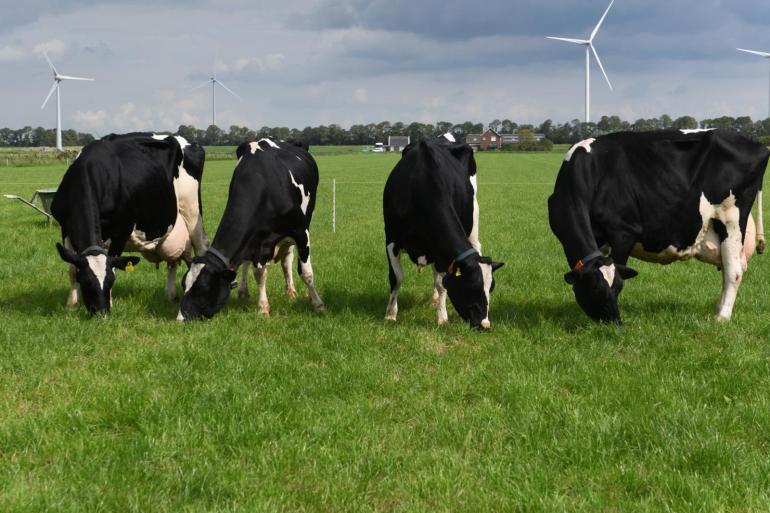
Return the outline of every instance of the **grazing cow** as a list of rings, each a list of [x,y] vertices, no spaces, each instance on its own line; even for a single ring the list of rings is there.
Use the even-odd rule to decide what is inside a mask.
[[[259,310],[266,315],[270,310],[265,289],[266,281],[266,267],[270,260],[281,260],[285,267],[291,264],[295,244],[299,255],[298,272],[308,288],[311,302],[317,312],[324,311],[324,305],[313,284],[313,273],[310,257],[310,240],[309,228],[315,204],[318,175],[316,163],[307,151],[297,143],[276,143],[268,138],[256,142],[244,143],[237,150],[238,163],[232,177],[227,204],[217,232],[207,253],[202,257],[196,257],[183,279],[184,293],[177,319],[181,321],[213,316],[223,308],[229,297],[231,285],[236,276],[235,268],[243,262],[253,262],[254,274],[260,288]],[[287,278],[287,293],[293,293],[293,283]]]
[[[201,217],[199,184],[204,158],[202,148],[179,137],[166,137],[140,133],[110,135],[86,145],[65,174],[51,205],[52,214],[61,227],[64,246],[56,244],[61,258],[70,265],[70,291],[66,305],[73,307],[78,304],[78,284],[86,307],[92,313],[107,313],[111,306],[111,291],[115,278],[114,269],[130,269],[139,262],[138,257],[120,257],[132,238],[144,243],[157,239],[158,246],[169,247],[168,238],[178,223],[178,212],[184,221],[185,229],[196,251],[205,251],[207,244]]]
[[[718,320],[730,319],[739,286],[755,242],[750,214],[754,198],[758,198],[759,208],[756,234],[759,253],[764,249],[761,203],[761,186],[770,153],[766,147],[733,132],[721,130],[680,131],[669,130],[644,133],[618,133],[580,142],[569,150],[559,172],[553,194],[548,201],[550,227],[562,244],[571,271],[565,274],[565,280],[572,286],[577,302],[589,317],[597,321],[621,323],[617,302],[624,281],[637,275],[636,271],[625,266],[629,257],[664,264],[693,257],[721,268],[723,275],[723,288],[716,314]]]
[[[433,264],[434,278],[434,302],[438,307],[438,324],[447,323],[446,297],[447,293],[458,314],[474,328],[490,329],[489,300],[495,285],[493,272],[503,265],[481,255],[481,246],[478,236],[479,207],[476,198],[476,165],[471,146],[457,142],[448,134],[432,142],[423,140],[409,145],[403,151],[402,158],[391,173],[385,185],[383,201],[386,246],[391,294],[385,319],[395,321],[398,313],[397,296],[404,277],[399,254],[404,250],[420,269],[429,264]]]

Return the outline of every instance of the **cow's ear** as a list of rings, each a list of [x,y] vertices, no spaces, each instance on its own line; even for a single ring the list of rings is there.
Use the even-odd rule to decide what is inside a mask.
[[[577,281],[579,276],[579,271],[575,270],[572,270],[564,275],[564,278],[566,282],[570,285],[574,285]]]
[[[494,272],[499,269],[505,265],[503,262],[496,262],[492,261],[491,263],[492,271]]]
[[[237,147],[236,152],[236,158],[238,159],[242,157],[250,148],[250,144],[249,142],[245,142],[243,143]]]
[[[56,247],[60,256],[62,260],[66,262],[76,266],[81,266],[85,260],[81,257],[80,257],[70,249],[66,248],[59,243],[56,243]]]
[[[622,278],[626,280],[636,277],[639,273],[637,271],[624,265],[620,264],[615,264],[616,269]]]
[[[228,269],[226,269],[221,272],[223,276],[226,281],[231,282],[235,280],[237,275],[237,274],[234,270]]]
[[[109,261],[109,265],[113,268],[119,269],[124,271],[128,270],[129,272],[133,270],[133,266],[138,264],[140,262],[140,258],[135,256],[125,257],[119,256],[121,257],[110,257]]]

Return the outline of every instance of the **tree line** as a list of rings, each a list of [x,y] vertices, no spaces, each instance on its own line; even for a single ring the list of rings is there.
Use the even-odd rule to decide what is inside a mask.
[[[448,132],[453,134],[458,141],[463,140],[467,134],[483,132],[488,127],[500,133],[511,133],[518,130],[529,130],[544,134],[545,138],[556,144],[571,144],[587,138],[619,131],[643,131],[663,129],[723,128],[735,130],[751,137],[770,140],[770,118],[754,121],[748,116],[736,117],[724,116],[719,118],[698,120],[690,116],[684,116],[673,119],[665,114],[657,118],[639,119],[633,122],[621,120],[619,116],[604,116],[597,122],[586,123],[577,119],[563,123],[555,123],[549,119],[538,125],[526,124],[520,125],[508,119],[496,119],[485,125],[468,121],[459,124],[443,121],[434,124],[393,122],[384,121],[379,123],[357,124],[347,129],[335,124],[307,127],[302,129],[264,126],[257,130],[233,125],[226,131],[213,125],[205,129],[200,129],[190,125],[180,125],[176,133],[190,140],[206,145],[217,146],[236,145],[264,137],[271,137],[279,140],[298,139],[313,145],[371,145],[377,142],[387,143],[388,135],[408,135],[414,140],[421,138],[433,138]],[[55,131],[51,129],[26,127],[17,130],[8,128],[0,129],[0,146],[34,147],[55,145]],[[64,129],[62,136],[64,146],[81,146],[94,140],[94,135]]]

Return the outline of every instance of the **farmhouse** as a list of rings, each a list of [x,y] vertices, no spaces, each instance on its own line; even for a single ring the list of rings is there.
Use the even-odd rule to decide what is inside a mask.
[[[401,152],[410,142],[410,136],[389,136],[388,138],[387,151]]]
[[[503,145],[512,144],[516,144],[520,142],[520,138],[518,130],[508,134],[501,134],[491,129],[489,129],[481,134],[467,134],[466,139],[466,144],[470,145],[475,151],[480,150],[484,151],[491,150],[500,150]],[[546,138],[543,133],[533,133],[534,141],[539,142]]]

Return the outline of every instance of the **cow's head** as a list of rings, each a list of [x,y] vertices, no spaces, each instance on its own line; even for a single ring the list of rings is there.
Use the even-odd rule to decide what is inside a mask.
[[[202,317],[211,318],[224,307],[229,297],[232,283],[235,279],[236,275],[235,271],[229,269],[221,259],[213,256],[210,249],[206,255],[194,259],[190,267],[183,277],[182,282],[184,289],[184,295],[182,299],[177,320],[182,321],[198,319]]]
[[[132,266],[138,264],[140,259],[134,256],[127,257],[106,255],[102,248],[89,248],[80,255],[58,243],[56,247],[62,260],[74,266],[76,271],[76,280],[80,288],[83,303],[91,314],[104,314],[109,312],[111,307],[111,289],[115,280],[115,269],[125,270],[128,265]]]
[[[615,262],[609,257],[599,257],[591,260],[581,266],[565,274],[565,281],[572,286],[578,304],[589,317],[598,322],[622,324],[617,302],[625,280],[633,278],[639,274],[635,270]]]
[[[495,287],[493,272],[502,267],[503,263],[494,262],[488,257],[484,257],[475,252],[470,256],[453,263],[443,280],[443,284],[447,291],[449,298],[459,315],[474,328],[490,329],[491,325],[489,318],[489,312],[490,296]]]

